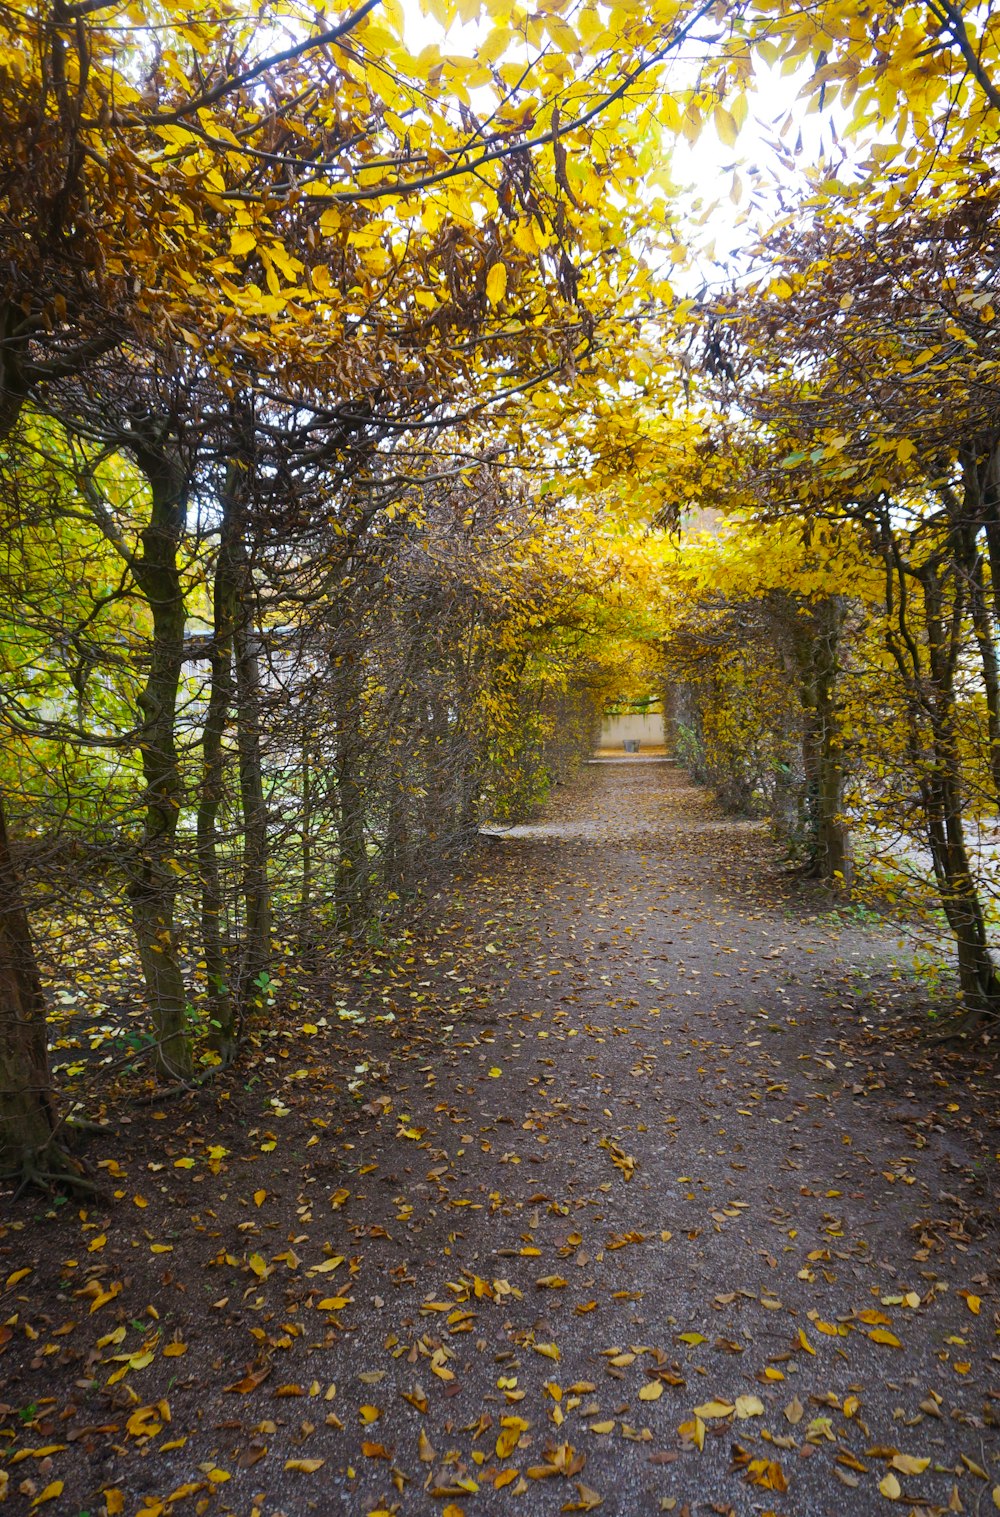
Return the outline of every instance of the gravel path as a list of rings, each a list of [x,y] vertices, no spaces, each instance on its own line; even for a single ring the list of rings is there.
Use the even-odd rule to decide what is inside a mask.
[[[931,1049],[920,995],[894,967],[892,932],[849,927],[795,898],[759,828],[727,820],[671,766],[623,761],[590,765],[538,824],[490,840],[456,884],[436,934],[387,990],[367,980],[370,1007],[393,1005],[393,1023],[331,1029],[349,1060],[365,1049],[357,1106],[322,1104],[306,1080],[270,1152],[243,1115],[232,1127],[228,1182],[184,1191],[185,1171],[166,1167],[161,1204],[178,1208],[170,1270],[193,1283],[183,1299],[133,1250],[126,1315],[148,1299],[189,1346],[168,1430],[147,1440],[95,1439],[101,1483],[124,1491],[126,1511],[196,1510],[277,1513],[545,1514],[573,1511],[826,1517],[899,1511],[984,1513],[1000,1506],[1000,1349],[997,1283],[997,1081],[991,1048]],[[32,1369],[22,1351],[9,1399],[57,1384],[44,1359]],[[84,1511],[84,1464],[76,1465],[52,1511]],[[151,1405],[166,1382],[132,1381],[138,1400]]]

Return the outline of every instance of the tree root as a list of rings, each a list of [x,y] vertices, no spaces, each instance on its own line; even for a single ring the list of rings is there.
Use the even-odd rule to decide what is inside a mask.
[[[998,1013],[993,1010],[987,1011],[977,1008],[967,1011],[962,1015],[944,1031],[929,1040],[930,1047],[938,1047],[945,1044],[962,1041],[996,1028],[998,1024]]]
[[[64,1125],[69,1131],[76,1133],[108,1134],[115,1131],[114,1124],[96,1122],[87,1118],[70,1115],[65,1118]]]
[[[204,1070],[192,1079],[178,1082],[161,1090],[151,1092],[132,1098],[131,1105],[141,1107],[150,1106],[187,1095],[195,1095],[234,1064],[241,1049],[241,1044],[233,1043],[219,1063]]]
[[[59,1190],[98,1199],[110,1206],[112,1199],[107,1192],[83,1173],[82,1168],[62,1147],[51,1141],[43,1147],[29,1152],[22,1159],[18,1168],[3,1175],[3,1179],[19,1179],[13,1198],[15,1202],[31,1188],[49,1194]]]

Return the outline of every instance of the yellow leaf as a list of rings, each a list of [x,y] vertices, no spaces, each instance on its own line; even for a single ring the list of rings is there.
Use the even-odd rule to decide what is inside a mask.
[[[880,1328],[875,1328],[868,1335],[872,1341],[878,1344],[902,1348],[901,1341],[891,1332],[886,1329]]]
[[[185,1354],[188,1346],[182,1342],[173,1342],[167,1344],[163,1350],[163,1357],[179,1357]]]
[[[809,1342],[803,1330],[800,1327],[798,1334],[798,1340],[801,1347],[810,1354],[815,1356],[815,1350]]]
[[[47,1485],[34,1499],[31,1503],[32,1511],[44,1503],[56,1498],[63,1492],[64,1484],[62,1480],[56,1480]]]
[[[903,1454],[895,1454],[891,1460],[891,1467],[903,1474],[912,1476],[921,1474],[929,1467],[931,1460],[927,1457],[919,1457]]]
[[[507,272],[506,265],[501,261],[497,261],[488,272],[486,283],[486,293],[489,303],[494,306],[502,300],[506,292],[507,286]]]
[[[895,1501],[901,1496],[901,1486],[899,1481],[895,1475],[891,1472],[886,1474],[879,1483],[879,1490],[887,1499]]]
[[[432,1463],[436,1457],[436,1453],[425,1431],[421,1428],[418,1439],[418,1457],[422,1463]]]
[[[10,1289],[17,1284],[31,1273],[31,1267],[25,1267],[12,1272],[7,1278],[5,1284],[5,1289]]]
[[[501,1419],[501,1430],[496,1441],[496,1454],[498,1458],[505,1459],[509,1457],[516,1447],[523,1432],[527,1431],[529,1425],[527,1421],[521,1418],[513,1416],[506,1416]]]
[[[693,1420],[682,1423],[678,1428],[678,1432],[681,1437],[694,1444],[700,1451],[704,1449],[705,1431],[705,1424],[696,1414]]]
[[[266,1190],[262,1189],[258,1189],[254,1193],[253,1197],[255,1205],[259,1208],[263,1203],[266,1198],[267,1194]]]
[[[362,1422],[366,1425],[373,1423],[379,1418],[381,1414],[379,1409],[373,1405],[369,1404],[365,1404],[360,1407],[359,1412]]]
[[[713,120],[717,134],[724,145],[731,147],[735,144],[739,129],[738,125],[733,115],[721,105],[716,105],[713,114]]]
[[[248,1262],[249,1267],[258,1278],[263,1279],[267,1277],[269,1270],[267,1263],[259,1253],[255,1252],[250,1255]]]
[[[256,233],[252,229],[240,228],[232,233],[230,241],[230,253],[236,256],[242,256],[255,249],[257,241]]]
[[[318,1309],[325,1311],[339,1311],[343,1309],[352,1302],[353,1298],[341,1296],[336,1296],[323,1299],[318,1304]]]
[[[736,1416],[741,1419],[746,1419],[751,1417],[764,1415],[764,1403],[755,1395],[749,1394],[736,1397],[735,1408]]]
[[[695,1408],[696,1417],[713,1419],[727,1417],[733,1414],[735,1410],[734,1405],[720,1400],[712,1400]]]
[[[326,1462],[324,1458],[288,1458],[285,1463],[284,1467],[286,1471],[294,1471],[302,1473],[314,1473],[322,1467]]]
[[[494,1066],[488,1071],[490,1078],[500,1078],[502,1075],[502,1070],[498,1067]],[[497,267],[503,267],[501,264]]]
[[[655,1381],[647,1383],[641,1387],[638,1393],[640,1400],[649,1402],[654,1401],[659,1399],[663,1393],[663,1385],[662,1381]]]

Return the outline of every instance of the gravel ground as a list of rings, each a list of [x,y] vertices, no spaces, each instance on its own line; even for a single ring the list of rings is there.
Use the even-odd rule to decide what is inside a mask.
[[[441,1513],[764,1514],[792,1517],[990,1511],[1000,1507],[997,1074],[992,1044],[932,1045],[923,994],[908,978],[890,926],[850,926],[782,875],[761,829],[719,816],[710,799],[670,765],[622,760],[589,765],[537,824],[490,838],[441,899],[438,927],[400,963],[372,962],[307,1010],[287,1009],[287,1032],[224,1089],[143,1112],[103,1153],[119,1202],[109,1210],[22,1208],[0,1233],[7,1333],[0,1365],[8,1510],[59,1513]],[[319,1011],[348,996],[360,1021],[319,1027]]]

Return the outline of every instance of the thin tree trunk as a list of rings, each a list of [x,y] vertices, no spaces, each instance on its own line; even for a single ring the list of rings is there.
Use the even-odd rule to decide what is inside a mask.
[[[837,698],[838,654],[840,635],[847,611],[843,597],[829,596],[814,607],[812,630],[800,641],[797,653],[804,720],[802,743],[808,859],[804,875],[831,884],[849,893],[852,885],[852,865],[849,833],[843,819],[844,764],[839,728]]]
[[[356,665],[356,652],[350,652],[341,661],[335,673],[334,690],[335,730],[334,734],[338,848],[339,852],[336,881],[336,896],[339,914],[345,925],[351,925],[361,917],[367,901],[368,871],[367,840],[364,793],[360,775],[360,759],[363,745],[361,684]]]
[[[983,579],[982,561],[973,542],[969,572],[970,592],[970,609],[980,656],[987,710],[987,723],[989,750],[989,765],[993,788],[993,800],[1000,810],[1000,679],[994,635]]]
[[[27,1174],[51,1141],[54,1130],[54,1110],[47,1051],[47,1012],[19,878],[10,851],[3,798],[0,794],[0,1164],[14,1171]],[[0,307],[0,441],[14,429],[28,391],[14,345],[9,341],[19,311],[6,301]]]
[[[197,839],[201,895],[201,932],[207,980],[211,1032],[210,1041],[225,1058],[232,1053],[236,1036],[236,1014],[230,979],[230,964],[223,944],[221,926],[223,898],[219,866],[217,820],[225,789],[225,734],[234,699],[233,650],[236,595],[231,557],[232,525],[224,513],[213,591],[213,640],[210,667],[210,697],[202,735],[203,777],[197,820]]]
[[[239,601],[234,628],[238,766],[244,833],[243,885],[245,932],[239,986],[239,1004],[245,1008],[263,1002],[264,979],[271,963],[271,900],[269,882],[268,818],[261,761],[261,684],[250,572],[241,526],[233,539],[233,558],[238,586]]]
[[[135,456],[151,487],[151,518],[141,534],[142,555],[134,561],[133,573],[151,611],[153,632],[147,681],[138,701],[145,723],[141,750],[145,789],[144,831],[130,892],[133,920],[156,1042],[156,1068],[164,1076],[185,1079],[192,1074],[192,1053],[186,1014],[187,999],[179,959],[174,917],[181,869],[176,856],[176,835],[182,796],[175,732],[176,709],[183,661],[186,614],[178,560],[187,507],[187,479],[181,464],[161,439],[153,438],[134,446]]]
[[[984,914],[973,873],[964,830],[964,805],[960,755],[955,724],[954,671],[962,641],[963,608],[961,586],[956,586],[947,626],[941,578],[933,564],[919,572],[923,588],[931,682],[927,706],[933,742],[933,756],[929,773],[922,779],[928,823],[928,837],[942,906],[956,943],[960,983],[966,1004],[974,1014],[995,1012],[1000,998],[1000,979],[988,945]]]
[[[818,608],[819,628],[814,651],[816,713],[818,743],[816,787],[815,876],[850,892],[852,884],[852,863],[849,832],[843,816],[844,768],[837,702],[837,678],[839,671],[839,645],[846,609],[843,597],[831,596]]]
[[[45,1168],[44,1155],[53,1135],[55,1122],[48,1064],[45,1003],[19,883],[10,853],[5,816],[0,802],[0,1162],[5,1170],[27,1174],[33,1168]]]

